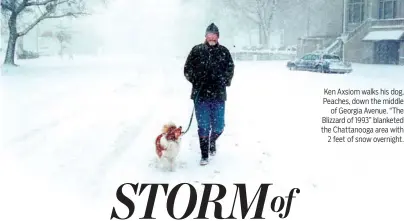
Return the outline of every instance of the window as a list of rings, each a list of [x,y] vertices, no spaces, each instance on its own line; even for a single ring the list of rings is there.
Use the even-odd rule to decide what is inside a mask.
[[[312,60],[319,60],[320,59],[320,55],[313,55],[311,59]]]
[[[324,54],[323,59],[328,60],[340,60],[339,56],[331,55],[325,55]]]
[[[364,0],[349,0],[348,3],[348,22],[351,23],[361,23],[364,19]]]
[[[304,59],[306,60],[310,60],[308,61],[315,60],[316,59],[316,55],[314,54],[310,54]]]
[[[309,54],[304,56],[303,55],[302,60],[310,60],[311,54]]]
[[[380,0],[379,5],[379,19],[391,19],[396,18],[397,4],[397,0]]]

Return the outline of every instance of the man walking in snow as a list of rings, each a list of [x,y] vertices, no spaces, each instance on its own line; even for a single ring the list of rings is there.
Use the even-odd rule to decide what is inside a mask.
[[[201,154],[201,160],[199,164],[204,165],[208,164],[209,154],[213,157],[216,153],[216,141],[223,132],[225,124],[225,102],[227,98],[226,87],[230,87],[234,72],[234,64],[229,50],[218,42],[219,36],[219,28],[213,23],[207,27],[205,35],[205,42],[194,46],[188,56],[184,68],[184,74],[186,78],[192,85],[191,99],[194,100],[196,117],[198,126],[198,131]]]

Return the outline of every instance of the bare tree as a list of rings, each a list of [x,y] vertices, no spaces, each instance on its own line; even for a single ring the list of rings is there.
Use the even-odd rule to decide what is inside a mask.
[[[4,64],[8,64],[15,65],[14,57],[16,45],[18,38],[25,35],[39,23],[46,19],[55,19],[70,16],[77,16],[88,15],[89,12],[83,0],[1,0],[2,14],[7,17],[7,20],[9,32],[9,37]],[[30,13],[31,15],[35,15],[25,27],[19,29],[20,25],[19,18],[25,14],[23,13]]]
[[[272,21],[277,8],[278,0],[225,0],[231,8],[239,12],[246,18],[250,20],[256,24],[259,28],[260,35],[259,37],[260,43],[264,48],[268,48],[270,43],[271,21]]]

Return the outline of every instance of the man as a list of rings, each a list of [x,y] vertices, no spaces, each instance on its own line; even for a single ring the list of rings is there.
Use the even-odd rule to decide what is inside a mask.
[[[205,34],[205,42],[194,46],[188,56],[184,68],[184,74],[186,78],[192,85],[191,99],[194,101],[196,118],[197,119],[199,140],[201,152],[201,158],[200,165],[208,165],[209,155],[214,156],[216,153],[216,141],[223,132],[225,124],[224,122],[225,106],[225,102],[227,98],[226,87],[230,87],[234,72],[234,65],[233,60],[229,51],[225,46],[219,44],[219,28],[213,23],[207,27]]]

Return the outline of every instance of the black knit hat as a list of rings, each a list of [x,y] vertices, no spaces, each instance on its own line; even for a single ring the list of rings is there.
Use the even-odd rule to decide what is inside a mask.
[[[217,26],[213,23],[211,23],[207,28],[205,34],[205,35],[209,33],[213,33],[218,35],[219,38],[219,30]]]

